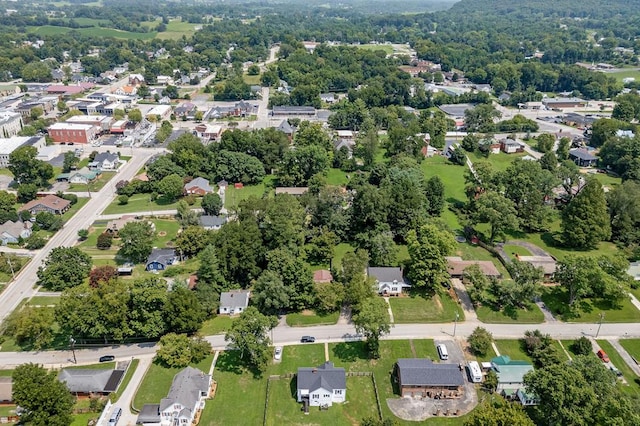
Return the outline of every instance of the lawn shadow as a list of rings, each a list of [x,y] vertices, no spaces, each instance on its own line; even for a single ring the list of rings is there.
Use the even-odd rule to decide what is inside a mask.
[[[164,196],[161,196],[155,199],[155,203],[159,206],[163,206],[172,204],[179,200],[171,200]]]
[[[243,374],[242,363],[240,356],[240,351],[225,351],[221,352],[217,359],[215,368],[220,371],[233,373],[239,375]]]
[[[296,400],[297,400],[297,379],[295,375],[294,377],[290,379],[290,393],[292,398]]]
[[[395,373],[395,365],[394,363],[394,368],[388,376],[389,376],[389,378],[393,394],[401,396],[401,390],[399,384],[399,382]]]
[[[369,359],[367,350],[364,342],[343,342],[343,343],[336,344],[332,350],[335,357],[344,362],[354,362],[358,360],[367,360]]]

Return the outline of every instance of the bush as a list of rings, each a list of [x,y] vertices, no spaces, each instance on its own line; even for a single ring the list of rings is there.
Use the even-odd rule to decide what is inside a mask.
[[[591,353],[593,348],[590,340],[587,337],[583,336],[576,340],[575,340],[571,346],[571,350],[577,355],[587,355]]]
[[[192,206],[194,205],[196,201],[196,197],[192,194],[190,194],[186,196],[182,199],[190,206]]]
[[[472,353],[479,356],[483,356],[486,355],[490,348],[493,340],[492,334],[484,328],[480,327],[476,327],[468,339],[469,346]]]
[[[78,232],[78,236],[80,240],[86,240],[89,234],[89,231],[86,229],[80,229]]]
[[[96,247],[101,250],[106,250],[111,248],[113,240],[113,236],[107,233],[103,233],[98,236],[97,241]]]
[[[69,201],[70,201],[71,205],[75,205],[77,203],[78,199],[77,195],[73,194],[62,194],[61,198],[65,199]]]
[[[42,248],[46,245],[46,241],[43,237],[36,233],[32,233],[32,235],[28,237],[25,241],[25,248],[29,250],[36,250]]]
[[[118,201],[120,205],[124,205],[128,204],[129,198],[129,196],[125,195],[119,195],[118,197]]]

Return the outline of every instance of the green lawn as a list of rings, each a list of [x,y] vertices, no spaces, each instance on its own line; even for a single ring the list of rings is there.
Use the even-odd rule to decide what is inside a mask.
[[[640,339],[620,339],[620,343],[625,349],[629,354],[637,360],[640,361]]]
[[[84,36],[90,36],[106,38],[111,37],[121,39],[150,40],[156,36],[157,32],[141,33],[132,32],[109,28],[94,27],[86,28],[79,28],[75,29],[68,27],[45,25],[43,26],[33,26],[27,27],[29,32],[39,35],[45,36],[66,34],[72,31],[76,32]]]
[[[235,209],[240,201],[247,199],[252,196],[260,198],[267,192],[270,191],[271,183],[274,181],[275,177],[270,175],[265,177],[262,183],[255,185],[246,185],[240,189],[236,189],[231,182],[226,190],[225,197],[225,207],[229,210]]]
[[[107,370],[111,370],[115,369],[116,364],[115,360],[114,362],[108,362],[100,363],[85,365],[75,365],[67,367],[64,368],[68,369],[84,369]]]
[[[480,162],[488,162],[492,165],[494,170],[498,171],[502,171],[506,170],[513,161],[517,158],[522,157],[526,155],[526,153],[508,154],[500,152],[499,154],[490,154],[489,157],[485,157],[476,152],[471,153],[466,153],[469,158],[474,164]]]
[[[205,336],[213,335],[218,334],[223,334],[227,332],[230,328],[235,318],[227,315],[219,315],[213,318],[212,318],[205,321],[199,331],[199,333]]]
[[[337,186],[344,186],[348,183],[350,175],[340,169],[332,168],[327,171],[327,184]]]
[[[60,296],[33,296],[27,303],[27,305],[34,306],[36,305],[41,306],[47,306],[56,305],[58,304],[60,300]]]
[[[616,177],[608,174],[602,173],[597,173],[591,176],[595,176],[598,181],[605,187],[607,187],[611,189],[615,188],[615,186],[620,185],[622,181],[620,177]]]
[[[70,426],[87,426],[91,420],[96,420],[100,417],[100,413],[82,413],[84,414],[79,414],[73,415],[73,421]]]
[[[201,419],[200,424],[207,425],[236,425],[240,426],[261,424],[263,419],[265,402],[267,377],[271,375],[277,375],[297,372],[298,366],[316,366],[324,362],[324,345],[315,344],[309,345],[286,346],[283,351],[281,363],[276,364],[272,361],[266,372],[259,379],[242,368],[239,359],[239,352],[235,351],[222,352],[218,358],[214,372],[214,377],[218,385],[215,397],[207,403]],[[238,416],[238,401],[242,401],[242,416]]]
[[[638,379],[638,375],[632,370],[622,358],[616,349],[606,340],[598,339],[597,342],[606,353],[615,367],[622,372],[627,384],[622,386],[622,391],[635,397],[640,397],[640,385],[636,379]]]
[[[421,164],[421,168],[426,178],[428,179],[436,175],[440,177],[445,187],[445,198],[449,204],[454,204],[458,202],[466,202],[467,198],[464,189],[465,184],[464,179],[464,173],[467,169],[466,166],[455,165],[442,156],[434,156],[436,157],[426,158]]]
[[[606,75],[614,78],[620,82],[621,82],[626,78],[634,78],[637,80],[635,81],[640,81],[640,71],[634,70],[630,70],[622,69],[624,70],[613,72],[609,72],[605,73]]]
[[[408,297],[391,297],[389,301],[393,314],[395,323],[429,323],[454,322],[456,311],[459,316],[459,321],[464,321],[464,313],[459,305],[446,293],[437,294],[430,298],[426,298],[422,295],[414,293]]]
[[[287,325],[294,327],[300,327],[320,325],[332,325],[337,323],[339,316],[339,311],[334,312],[327,314],[319,314],[314,311],[302,311],[304,312],[288,314],[287,313],[286,320]]]
[[[260,74],[256,75],[252,75],[244,74],[243,76],[243,80],[246,84],[253,85],[260,85],[261,83],[261,76]]]
[[[356,46],[357,48],[362,49],[376,51],[376,50],[380,50],[385,52],[385,54],[389,55],[393,54],[393,46],[384,44],[361,44]]]
[[[145,375],[135,395],[133,404],[135,408],[140,409],[146,403],[159,403],[167,394],[171,385],[173,378],[182,368],[166,368],[154,363],[152,363]],[[207,357],[199,363],[191,366],[198,368],[205,373],[209,372],[210,367],[213,357],[213,355]]]
[[[266,425],[274,426],[285,425],[334,425],[351,424],[364,418],[371,417],[376,418],[378,414],[373,383],[371,377],[347,377],[347,402],[343,404],[335,404],[327,410],[322,411],[317,407],[311,407],[308,416],[300,410],[301,404],[297,402],[295,397],[296,389],[296,378],[275,380],[271,382],[269,393],[269,403],[266,420]]]
[[[77,203],[70,207],[70,209],[62,215],[62,219],[66,222],[68,220],[84,206],[90,200],[87,198],[78,198]]]
[[[157,219],[152,221],[155,225],[156,230],[154,242],[154,247],[166,247],[168,242],[174,240],[180,228],[179,222],[175,220],[163,220]]]
[[[505,244],[503,248],[506,253],[511,256],[512,259],[515,258],[515,255],[526,256],[530,256],[532,255],[530,251],[523,247],[515,245]]]
[[[614,306],[610,303],[606,301],[598,299],[585,299],[580,302],[580,310],[578,314],[574,315],[568,312],[568,296],[566,290],[559,286],[555,287],[547,288],[543,294],[542,299],[548,308],[556,315],[567,321],[585,323],[596,323],[600,321],[600,314],[604,313],[604,322],[615,323],[621,323],[640,322],[640,311],[631,303],[630,299],[626,298],[620,301],[618,306]]]
[[[175,210],[177,207],[178,201],[170,202],[161,197],[150,203],[150,194],[136,194],[129,198],[128,204],[120,205],[117,198],[106,208],[103,214],[125,214],[130,213],[166,210]],[[200,207],[201,200],[200,198],[196,198],[196,203],[190,207],[195,208]]]
[[[113,403],[117,402],[120,397],[129,384],[133,375],[137,368],[139,364],[139,359],[133,359],[128,368],[123,379],[118,388],[117,391],[110,394],[110,398]]]
[[[529,356],[523,349],[523,344],[521,339],[497,339],[495,343],[501,355],[505,355],[509,356],[513,360],[520,360],[527,361],[533,363],[532,359]]]
[[[334,247],[334,256],[332,262],[334,268],[340,268],[342,260],[348,251],[355,251],[354,247],[347,243],[341,243]],[[324,265],[327,266],[329,265]]]
[[[536,324],[544,322],[544,316],[541,310],[535,304],[530,303],[526,309],[523,308],[497,311],[488,306],[481,306],[475,309],[479,320],[485,323],[502,324],[516,323],[527,324]]]

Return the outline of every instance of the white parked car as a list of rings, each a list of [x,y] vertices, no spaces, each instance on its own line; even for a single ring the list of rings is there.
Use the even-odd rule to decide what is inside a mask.
[[[276,360],[280,360],[282,356],[282,352],[283,348],[281,347],[276,347],[275,350],[274,355],[274,359]]]

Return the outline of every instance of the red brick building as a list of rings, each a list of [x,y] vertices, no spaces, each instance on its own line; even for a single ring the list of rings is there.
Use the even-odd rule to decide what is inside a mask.
[[[56,123],[48,128],[48,134],[55,143],[69,142],[85,144],[93,142],[98,137],[100,130],[97,126],[86,124],[62,123]]]

